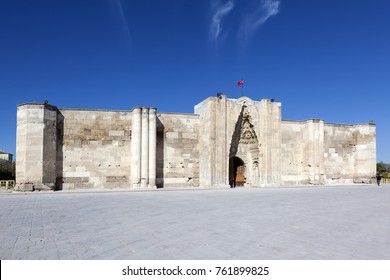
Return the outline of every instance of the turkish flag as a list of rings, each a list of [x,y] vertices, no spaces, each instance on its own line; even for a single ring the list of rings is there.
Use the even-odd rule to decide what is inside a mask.
[[[242,80],[241,79],[238,83],[237,82],[238,86],[243,86],[244,81]]]

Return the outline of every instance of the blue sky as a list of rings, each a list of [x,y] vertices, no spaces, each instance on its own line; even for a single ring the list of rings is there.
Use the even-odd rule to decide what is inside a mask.
[[[244,95],[254,100],[273,98],[282,103],[282,118],[290,120],[317,118],[336,123],[366,123],[372,120],[377,124],[377,160],[390,163],[389,130],[388,126],[390,101],[390,0],[230,0],[0,0],[0,86],[1,104],[0,149],[15,154],[16,128],[16,104],[47,101],[61,108],[87,108],[129,110],[136,106],[154,106],[161,112],[179,112],[192,113],[194,105],[221,91],[230,98],[238,98]],[[243,90],[236,85],[242,77],[245,82]]]

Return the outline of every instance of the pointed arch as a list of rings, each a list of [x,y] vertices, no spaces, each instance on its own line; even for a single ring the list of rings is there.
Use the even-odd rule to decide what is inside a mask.
[[[245,165],[244,161],[240,158],[236,156],[229,158],[229,186],[233,188],[237,186],[244,186],[246,178],[245,177]]]

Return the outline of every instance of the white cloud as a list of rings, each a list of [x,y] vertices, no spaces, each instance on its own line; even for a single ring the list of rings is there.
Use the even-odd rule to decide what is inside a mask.
[[[110,8],[113,19],[114,18],[115,22],[117,22],[121,33],[122,33],[127,44],[131,45],[131,35],[130,30],[124,11],[121,0],[109,0]]]
[[[280,1],[272,0],[256,0],[255,7],[247,16],[242,23],[239,29],[238,36],[239,40],[245,44],[252,36],[258,28],[262,26],[271,16],[278,14],[279,10]]]
[[[226,15],[234,8],[234,4],[232,0],[228,1],[229,2],[222,3],[218,0],[214,0],[211,2],[212,10],[212,18],[210,26],[210,36],[213,40],[217,40],[219,37],[221,33],[222,29],[222,24],[221,22]]]

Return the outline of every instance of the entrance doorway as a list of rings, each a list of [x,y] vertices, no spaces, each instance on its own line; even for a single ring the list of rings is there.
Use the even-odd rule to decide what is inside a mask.
[[[238,157],[231,157],[229,161],[229,184],[232,188],[242,186],[244,186],[245,180],[245,166],[243,160]]]

